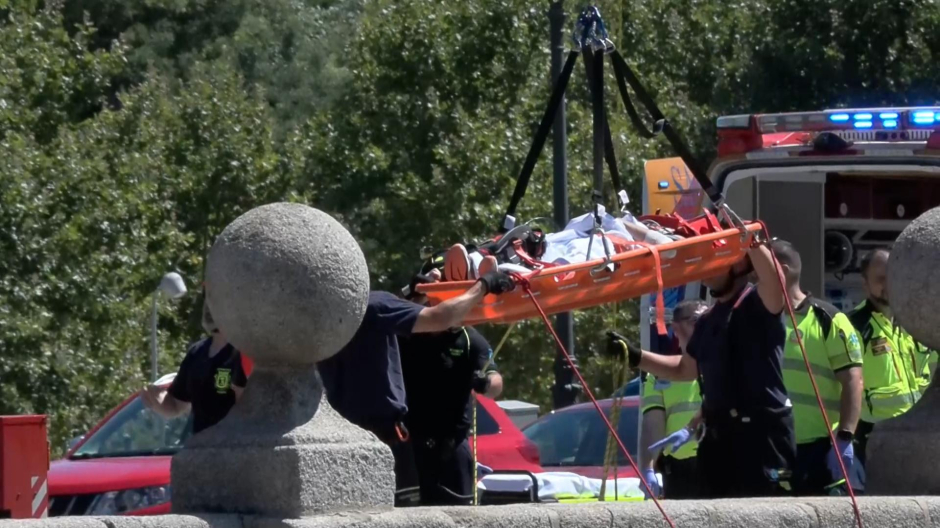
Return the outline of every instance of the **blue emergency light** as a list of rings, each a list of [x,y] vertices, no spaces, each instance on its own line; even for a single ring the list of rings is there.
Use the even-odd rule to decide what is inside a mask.
[[[936,113],[933,111],[915,111],[912,115],[912,120],[914,124],[921,125],[934,125],[936,118]]]
[[[840,113],[836,114],[831,114],[830,116],[830,120],[834,122],[845,122],[849,120],[850,118],[849,114],[845,113]]]
[[[873,124],[872,121],[868,120],[869,121],[857,121],[854,123],[854,127],[858,129],[867,129],[872,128]]]

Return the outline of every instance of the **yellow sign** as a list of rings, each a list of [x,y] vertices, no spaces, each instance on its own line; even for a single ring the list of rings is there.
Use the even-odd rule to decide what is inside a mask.
[[[645,179],[647,198],[647,207],[644,214],[666,214],[675,213],[684,218],[689,219],[701,214],[704,192],[680,157],[648,160],[645,166]]]

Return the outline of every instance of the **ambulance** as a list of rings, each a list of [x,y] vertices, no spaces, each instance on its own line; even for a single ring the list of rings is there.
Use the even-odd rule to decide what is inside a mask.
[[[940,206],[940,107],[895,108],[840,109],[810,112],[721,116],[717,119],[718,155],[707,171],[710,179],[726,199],[726,203],[742,218],[764,220],[771,236],[791,241],[799,251],[803,260],[802,288],[826,299],[846,312],[865,299],[858,260],[874,247],[890,246],[907,224],[931,208]],[[680,158],[650,160],[646,165],[642,197],[644,214],[675,213],[690,219],[711,203]],[[644,350],[663,351],[673,346],[671,339],[656,335],[653,295],[641,299],[641,339]],[[666,312],[683,299],[707,297],[699,282],[670,290],[665,297]]]

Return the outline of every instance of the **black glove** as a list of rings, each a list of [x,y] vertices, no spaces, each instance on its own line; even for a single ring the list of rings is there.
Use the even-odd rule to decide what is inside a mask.
[[[474,376],[472,383],[472,390],[478,394],[484,395],[488,389],[490,385],[490,380],[487,374],[480,371],[475,371]]]
[[[483,284],[487,294],[500,294],[511,291],[515,288],[515,282],[509,274],[497,271],[493,271],[486,274],[478,280]]]
[[[420,284],[430,284],[436,282],[427,274],[418,273],[412,277],[410,284],[402,289],[402,294],[405,299],[410,300],[414,298],[418,293],[416,287]]]
[[[623,358],[626,353],[629,365],[632,368],[638,368],[642,355],[642,351],[628,342],[622,335],[612,331],[607,332],[608,339],[607,344],[607,353],[612,356]]]

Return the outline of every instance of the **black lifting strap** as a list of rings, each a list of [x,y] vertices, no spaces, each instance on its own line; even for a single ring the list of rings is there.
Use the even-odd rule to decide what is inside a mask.
[[[618,166],[612,140],[609,123],[609,118],[606,107],[602,103],[604,114],[604,154],[605,158],[613,185],[615,193],[623,189],[620,182]],[[594,58],[590,49],[583,50],[586,75],[591,92],[594,98],[598,97],[598,88],[593,69]],[[600,191],[600,189],[595,189],[595,191]],[[604,60],[602,56],[600,60]]]
[[[633,124],[637,129],[641,136],[648,138],[661,131],[678,155],[688,167],[704,191],[715,205],[720,205],[723,201],[723,196],[710,180],[683,140],[662,113],[655,102],[629,67],[618,51],[614,50],[611,54],[611,58],[623,102]],[[630,85],[640,103],[646,108],[654,122],[654,131],[649,131],[642,122],[631,101],[625,84]]]
[[[518,205],[524,195],[537,161],[540,155],[552,126],[558,110],[564,99],[564,95],[578,55],[578,51],[570,51],[561,73],[556,81],[550,98],[523,166],[518,176],[515,188],[507,211],[499,228],[499,232],[505,232],[507,216],[515,216]]]

